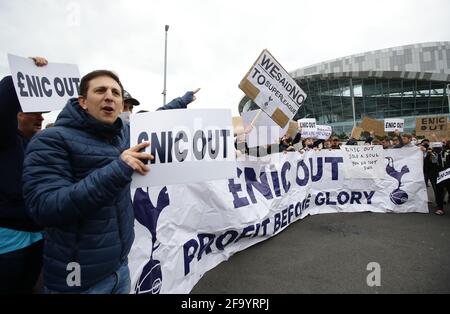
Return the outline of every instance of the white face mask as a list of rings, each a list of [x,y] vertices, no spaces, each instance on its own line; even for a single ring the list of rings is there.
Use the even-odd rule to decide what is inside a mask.
[[[412,140],[411,143],[411,144],[415,146],[417,143],[417,141],[416,140]]]
[[[124,122],[129,123],[130,112],[128,111],[124,112],[122,112],[119,116],[122,120]]]

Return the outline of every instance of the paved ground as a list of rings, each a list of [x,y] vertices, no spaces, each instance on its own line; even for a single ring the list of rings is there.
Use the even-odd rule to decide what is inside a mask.
[[[294,223],[278,235],[237,254],[208,272],[204,276],[190,293],[237,293],[389,293],[450,293],[450,205],[446,205],[446,215],[440,216],[433,214],[380,214],[368,213],[315,215]],[[381,287],[368,287],[366,279],[370,272],[366,269],[369,262],[378,262],[381,268]],[[429,189],[430,200],[434,199]],[[429,204],[432,209],[434,204]]]

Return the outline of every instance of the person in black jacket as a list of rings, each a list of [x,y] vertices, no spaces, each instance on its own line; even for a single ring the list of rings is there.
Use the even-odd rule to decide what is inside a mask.
[[[436,182],[440,172],[446,169],[450,166],[450,157],[442,147],[433,147],[432,150],[427,152],[424,161],[424,167],[426,167],[431,184],[435,195],[435,199],[437,207],[434,214],[440,215],[444,214],[444,189],[447,184],[449,180],[438,183]]]
[[[41,270],[43,243],[41,229],[29,216],[26,209],[22,192],[22,171],[25,151],[29,141],[42,127],[43,116],[41,112],[29,113],[22,112],[11,75],[0,80],[0,171],[1,175],[0,186],[0,294],[7,293],[32,293]],[[43,66],[47,64],[47,60],[39,57],[32,58],[37,66]]]

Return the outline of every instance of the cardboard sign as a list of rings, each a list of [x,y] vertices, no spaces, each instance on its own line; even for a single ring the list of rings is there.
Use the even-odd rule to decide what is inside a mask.
[[[383,147],[380,145],[366,145],[362,146],[350,145],[341,145],[340,148],[343,154],[344,160],[344,168],[345,178],[350,179],[357,179],[384,178],[385,174],[384,156]]]
[[[393,132],[396,130],[400,131],[398,132],[403,132],[404,128],[404,119],[394,118],[390,118],[388,119],[384,119],[384,130],[387,132]]]
[[[320,139],[326,140],[329,139],[332,133],[332,128],[331,126],[323,125],[316,125],[317,129],[317,138]]]
[[[79,70],[77,65],[52,63],[42,67],[37,67],[33,60],[8,54],[8,61],[16,92],[23,112],[42,112],[62,109],[69,98],[78,97],[78,92],[80,80]]]
[[[247,142],[247,146],[250,147],[266,146],[272,144],[279,143],[280,138],[284,136],[288,131],[290,125],[286,125],[285,128],[281,128],[266,114],[260,110],[253,110],[255,111],[243,112],[242,117],[245,128],[253,122],[253,128],[250,133],[246,134],[245,141]],[[259,114],[259,116],[255,121],[254,117]]]
[[[378,136],[386,136],[386,132],[384,130],[384,123],[381,121],[367,117],[364,117],[363,121],[360,123],[359,127],[360,127],[365,131],[369,132],[374,130],[374,134]]]
[[[352,129],[351,138],[358,140],[359,140],[363,131],[364,131],[363,128],[359,127],[355,127]]]
[[[308,138],[313,137],[311,138],[316,138],[317,134],[316,119],[312,118],[305,118],[307,119],[302,119],[298,120],[298,124],[301,129],[302,138]]]
[[[447,115],[439,115],[441,116],[425,117],[420,117],[416,118],[416,135],[420,136],[425,135],[430,133],[428,132],[436,133],[437,136],[438,132],[440,134],[446,133],[448,121],[447,120]]]
[[[132,176],[131,188],[158,186],[195,182],[201,182],[236,177],[236,167],[234,141],[231,120],[231,110],[225,109],[192,109],[188,110],[178,109],[153,112],[148,112],[130,116],[130,143],[131,147],[144,141],[150,141],[151,145],[144,152],[151,153],[155,159],[148,162],[151,170],[147,175],[143,176],[135,172]]]
[[[295,121],[290,121],[289,124],[288,129],[286,133],[287,136],[294,138],[297,134],[299,130],[298,129],[298,123]]]
[[[267,50],[263,50],[257,60],[239,84],[239,88],[261,108],[276,123],[283,129],[293,117],[305,101],[306,97],[305,93],[290,76],[288,73]]]

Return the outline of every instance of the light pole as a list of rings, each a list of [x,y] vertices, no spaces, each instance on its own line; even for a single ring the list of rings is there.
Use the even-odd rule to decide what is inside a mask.
[[[167,34],[169,29],[169,25],[165,25],[165,49],[164,68],[164,86],[162,94],[163,94],[163,107],[166,103],[166,91],[167,93],[166,87],[166,83],[167,65]]]

